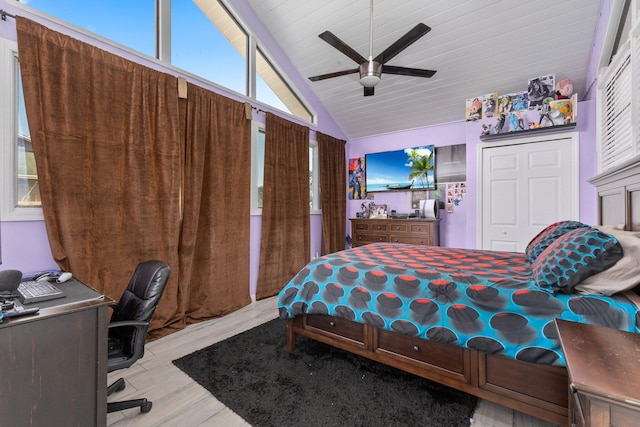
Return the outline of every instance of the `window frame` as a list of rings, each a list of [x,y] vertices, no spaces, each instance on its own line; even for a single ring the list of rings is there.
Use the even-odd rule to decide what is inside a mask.
[[[251,201],[251,215],[262,216],[262,208],[258,206],[258,167],[260,159],[258,155],[259,147],[259,132],[266,132],[264,123],[252,119],[251,142],[251,189],[250,193]],[[319,161],[317,140],[310,138],[309,143],[309,149],[313,150],[312,179],[312,189],[314,196],[310,208],[310,215],[322,214],[320,198],[320,193],[321,189],[319,167]]]
[[[262,215],[262,209],[258,204],[258,189],[259,187],[258,182],[259,178],[258,173],[259,158],[258,154],[259,148],[259,133],[265,131],[265,125],[252,119],[251,126],[251,189],[250,193],[251,201],[251,215]]]
[[[319,168],[319,154],[317,141],[314,139],[310,139],[309,148],[313,150],[312,163],[312,182],[313,200],[311,200],[310,214],[322,214],[321,205],[320,194],[321,188]]]
[[[0,200],[0,221],[4,222],[17,221],[40,221],[44,220],[42,207],[34,206],[24,207],[16,205],[17,183],[18,170],[17,166],[18,138],[18,56],[17,43],[0,37],[0,67],[3,77],[0,81],[0,99],[6,100],[0,103],[0,120],[2,124],[0,134],[2,157],[2,171],[0,178],[2,193]]]

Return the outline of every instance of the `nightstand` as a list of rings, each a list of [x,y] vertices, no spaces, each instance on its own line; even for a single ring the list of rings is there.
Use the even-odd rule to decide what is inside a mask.
[[[614,329],[556,319],[556,324],[566,361],[569,381],[569,422],[571,426],[618,427],[640,425],[640,335]]]

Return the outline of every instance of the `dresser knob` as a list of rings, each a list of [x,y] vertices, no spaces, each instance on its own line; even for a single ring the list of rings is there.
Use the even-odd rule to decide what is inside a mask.
[[[419,348],[417,345],[414,345],[412,349],[413,349],[414,352],[419,352],[420,349]]]
[[[329,322],[330,326],[335,327],[336,325],[335,321],[331,321]]]

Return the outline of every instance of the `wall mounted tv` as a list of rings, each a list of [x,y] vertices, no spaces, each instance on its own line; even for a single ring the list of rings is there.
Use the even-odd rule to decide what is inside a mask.
[[[435,189],[435,150],[433,145],[414,147],[393,151],[365,154],[365,160],[366,176],[365,180],[367,192],[375,192],[405,190],[414,190]],[[428,168],[426,176],[420,173]]]

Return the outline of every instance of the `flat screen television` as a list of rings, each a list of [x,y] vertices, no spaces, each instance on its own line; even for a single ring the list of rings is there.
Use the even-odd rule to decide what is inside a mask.
[[[435,189],[435,150],[433,145],[427,145],[418,147],[369,154],[365,154],[365,180],[367,192],[376,192],[406,190],[414,190]],[[419,172],[428,169],[425,177]],[[430,169],[423,167],[430,164]]]

